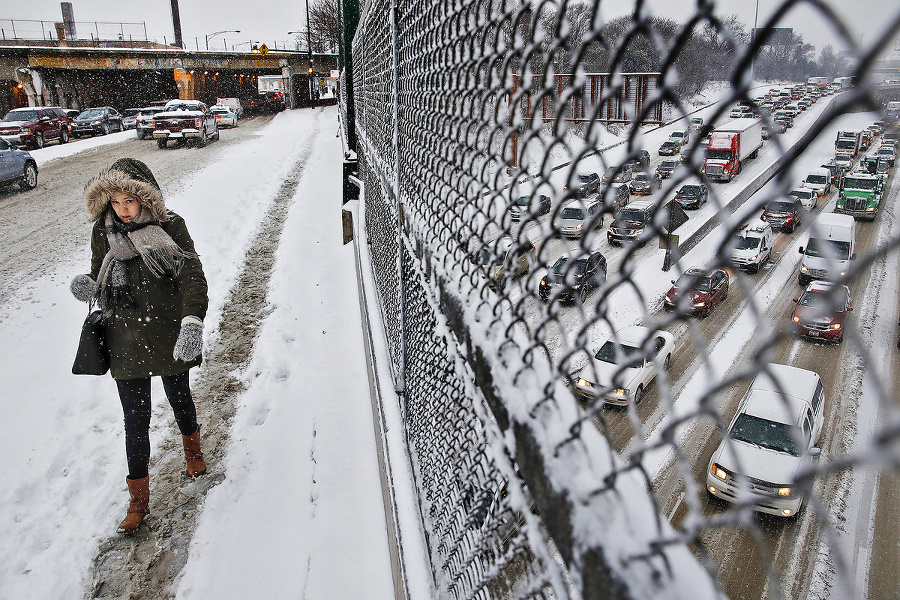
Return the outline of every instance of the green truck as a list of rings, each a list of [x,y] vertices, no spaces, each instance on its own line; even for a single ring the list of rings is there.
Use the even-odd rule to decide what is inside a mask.
[[[879,203],[883,193],[884,186],[882,178],[858,171],[845,175],[836,204],[834,212],[850,215],[857,219],[874,220],[876,216]]]

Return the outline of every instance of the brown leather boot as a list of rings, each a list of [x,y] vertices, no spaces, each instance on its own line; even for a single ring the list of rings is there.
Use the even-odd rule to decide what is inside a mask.
[[[117,533],[132,533],[139,528],[145,516],[149,511],[149,500],[150,496],[149,487],[149,476],[139,479],[126,479],[130,495],[130,502],[127,515],[118,526]]]
[[[198,425],[197,429],[192,435],[188,436],[182,435],[184,449],[187,465],[186,472],[189,477],[196,477],[200,475],[205,474],[207,469],[200,446],[200,426]]]

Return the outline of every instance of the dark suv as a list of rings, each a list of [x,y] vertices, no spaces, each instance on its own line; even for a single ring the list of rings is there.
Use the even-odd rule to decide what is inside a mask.
[[[60,143],[66,143],[69,138],[69,120],[64,111],[58,107],[29,107],[10,110],[0,122],[0,136],[12,146],[29,146],[36,149],[42,148],[48,140],[58,139]]]
[[[83,111],[73,122],[73,136],[78,137],[85,135],[96,135],[100,134],[105,135],[113,131],[123,131],[124,128],[122,115],[113,108],[108,106],[104,107],[99,107],[89,108]]]

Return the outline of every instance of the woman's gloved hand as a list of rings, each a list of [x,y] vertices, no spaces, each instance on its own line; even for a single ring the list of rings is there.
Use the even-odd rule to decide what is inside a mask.
[[[70,291],[77,300],[84,302],[88,302],[97,295],[98,284],[86,274],[81,274],[74,277],[70,285]]]
[[[196,358],[201,352],[202,348],[203,328],[203,324],[202,320],[194,316],[187,316],[182,319],[180,332],[173,350],[173,357],[177,360],[188,362]]]

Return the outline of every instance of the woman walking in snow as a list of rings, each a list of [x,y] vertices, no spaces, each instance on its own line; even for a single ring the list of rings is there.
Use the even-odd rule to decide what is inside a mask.
[[[116,531],[123,533],[136,532],[149,510],[149,431],[151,412],[151,376],[160,376],[183,440],[188,476],[194,477],[207,472],[200,446],[200,430],[189,386],[189,369],[201,363],[203,321],[208,307],[207,282],[183,218],[166,209],[160,188],[149,168],[137,159],[119,159],[107,170],[87,183],[84,194],[90,219],[94,220],[91,244],[92,257],[90,275],[77,275],[70,284],[73,295],[82,302],[96,301],[103,312],[111,374],[116,382],[124,413],[126,455],[128,467],[127,485],[131,496],[128,512]]]

